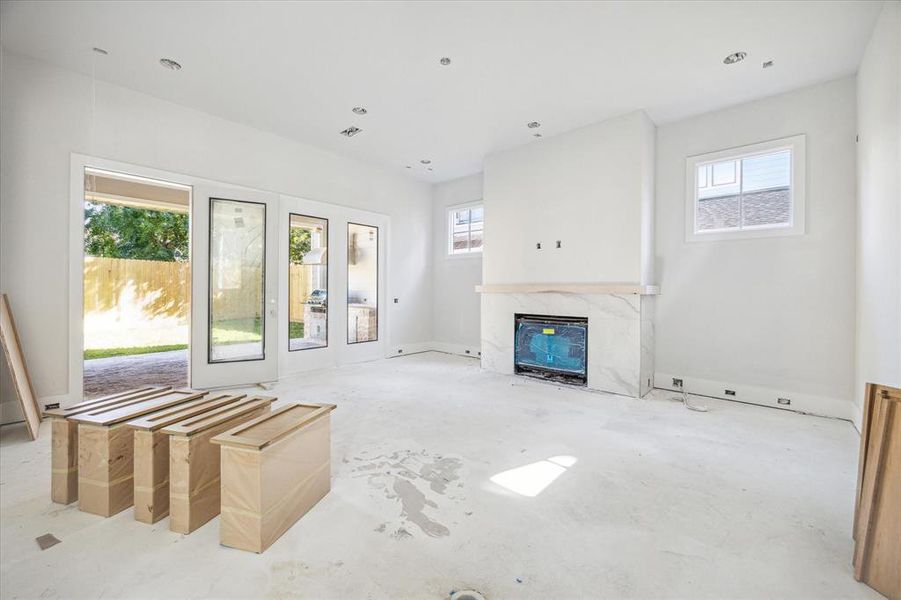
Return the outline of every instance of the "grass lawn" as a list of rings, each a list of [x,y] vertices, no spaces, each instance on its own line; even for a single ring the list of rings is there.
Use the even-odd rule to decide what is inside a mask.
[[[145,354],[187,349],[188,344],[176,344],[172,345],[147,346],[133,347],[106,348],[102,349],[84,349],[84,360],[88,360],[118,356],[125,356]]]
[[[289,324],[289,339],[298,339],[304,337],[304,323],[300,322],[291,321]]]

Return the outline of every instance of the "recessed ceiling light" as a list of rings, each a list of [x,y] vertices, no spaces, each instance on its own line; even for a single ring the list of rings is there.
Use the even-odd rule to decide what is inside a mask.
[[[773,60],[770,60],[766,61],[762,64],[762,68],[764,68],[764,69],[772,67],[774,65],[774,61]]]
[[[441,65],[446,66],[450,65],[452,60],[448,57],[442,57],[439,61]]]
[[[406,165],[405,169],[406,168],[407,169],[411,169],[412,167],[410,165]]]
[[[534,129],[540,127],[541,125],[540,123],[536,121],[532,121],[527,124],[527,128]]]
[[[339,133],[347,137],[352,137],[362,131],[361,129],[355,126],[351,126]]]
[[[739,51],[731,54],[724,58],[723,63],[729,65],[737,63],[745,59],[747,55],[747,53],[743,51]]]
[[[93,47],[93,52],[94,52],[101,55],[108,55],[109,53],[108,51],[102,48],[98,47]]]
[[[430,167],[429,166],[428,171],[433,171],[433,168]]]
[[[162,66],[171,70],[176,71],[180,70],[183,66],[174,60],[166,58],[161,58],[159,62]]]
[[[431,160],[429,159],[424,159],[420,160],[420,162],[421,164],[426,165],[431,164]]]
[[[543,137],[542,136],[542,134],[540,133],[534,133],[533,136],[537,138]]]
[[[359,115],[364,115],[368,113],[367,109],[366,108],[361,106],[357,106],[352,109],[352,112]]]

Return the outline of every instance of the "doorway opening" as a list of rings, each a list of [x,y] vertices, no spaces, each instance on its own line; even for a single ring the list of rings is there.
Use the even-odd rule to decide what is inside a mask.
[[[191,187],[97,169],[85,169],[84,185],[83,354],[83,389],[85,398],[104,396],[147,384],[155,384],[185,387],[189,384],[190,305],[191,301],[190,238]]]

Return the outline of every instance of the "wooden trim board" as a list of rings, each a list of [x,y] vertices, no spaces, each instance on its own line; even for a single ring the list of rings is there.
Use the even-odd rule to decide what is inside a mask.
[[[0,341],[9,369],[10,374],[25,421],[27,430],[31,440],[37,439],[42,415],[27,366],[10,305],[6,294],[0,294]]]
[[[274,398],[260,396],[242,399],[239,405],[234,405],[177,423],[166,428],[161,431],[169,436],[169,488],[170,530],[184,534],[190,533],[203,525],[220,513],[221,490],[220,485],[220,446],[209,441],[214,437],[243,423],[268,413]]]
[[[69,504],[78,499],[78,425],[73,421],[68,421],[66,417],[100,408],[111,408],[127,404],[136,399],[143,398],[166,391],[170,387],[147,386],[79,403],[69,407],[49,410],[45,414],[51,421],[51,498],[54,503]]]

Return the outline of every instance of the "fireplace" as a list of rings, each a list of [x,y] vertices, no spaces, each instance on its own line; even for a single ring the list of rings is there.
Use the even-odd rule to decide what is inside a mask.
[[[575,385],[587,385],[587,339],[588,319],[581,317],[571,317],[525,314],[515,314],[514,355],[514,372]]]

